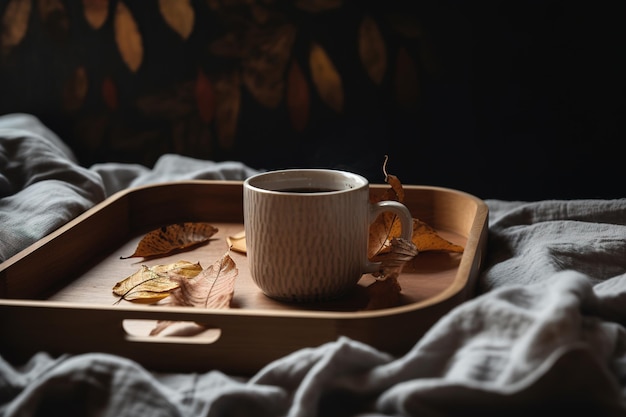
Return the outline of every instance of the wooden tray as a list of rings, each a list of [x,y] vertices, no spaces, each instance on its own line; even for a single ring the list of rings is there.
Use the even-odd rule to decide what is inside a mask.
[[[405,354],[438,319],[452,308],[472,296],[486,246],[489,210],[483,201],[469,194],[446,188],[405,185],[405,202],[415,216],[434,227],[446,238],[465,247],[464,254],[420,253],[410,271],[404,271],[400,278],[403,300],[400,306],[376,310],[364,310],[363,295],[370,276],[364,276],[354,294],[340,301],[311,305],[284,304],[265,297],[251,281],[245,254],[230,252],[239,270],[232,308],[219,310],[144,305],[118,300],[111,290],[115,283],[134,273],[143,265],[165,264],[179,260],[198,262],[205,268],[221,257],[228,249],[226,237],[242,231],[242,182],[201,180],[167,183],[121,191],[38,242],[0,264],[0,355],[12,361],[23,361],[39,350],[55,355],[63,353],[106,352],[128,357],[153,370],[183,372],[216,369],[235,374],[252,374],[268,363],[301,348],[319,345],[345,335],[395,355]],[[153,228],[185,221],[209,221],[220,230],[210,243],[190,251],[159,259],[119,258],[132,254],[140,238]],[[157,320],[201,322],[211,329],[197,337],[149,336]],[[388,185],[371,185],[372,193],[381,193]]]

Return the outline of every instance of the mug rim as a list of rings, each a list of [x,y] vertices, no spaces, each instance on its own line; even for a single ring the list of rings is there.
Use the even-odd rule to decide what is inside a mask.
[[[294,195],[301,196],[312,195],[335,194],[355,191],[369,186],[369,181],[362,175],[352,172],[343,170],[328,168],[290,168],[288,169],[282,169],[266,171],[255,174],[249,177],[244,180],[244,187],[260,192],[273,193],[283,195]],[[317,191],[305,193],[294,191],[287,191],[268,187],[263,184],[276,183],[281,183],[280,178],[283,177],[283,182],[290,180],[295,180],[290,187],[285,188],[297,188],[293,185],[298,179],[304,180],[299,187],[307,187],[305,174],[301,179],[296,176],[289,176],[297,173],[319,175],[336,176],[350,181],[350,184],[346,184],[344,188],[327,191]],[[310,187],[315,185],[308,184]]]

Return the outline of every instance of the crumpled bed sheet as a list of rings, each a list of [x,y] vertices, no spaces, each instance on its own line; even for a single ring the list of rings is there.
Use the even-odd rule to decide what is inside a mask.
[[[323,345],[300,350],[271,363],[252,376],[228,375],[218,371],[202,373],[155,373],[125,358],[99,352],[53,357],[42,351],[25,364],[11,364],[0,358],[0,416],[37,416],[62,414],[68,416],[337,416],[511,416],[575,414],[599,416],[626,416],[626,199],[524,202],[487,200],[490,212],[488,252],[479,281],[478,295],[447,313],[403,357],[393,357],[360,342],[343,337]],[[80,167],[62,141],[29,115],[0,118],[0,253],[5,259],[118,190],[128,187],[177,179],[204,178],[242,179],[256,171],[236,162],[216,163],[167,154],[152,168],[121,164],[102,164],[87,168]]]

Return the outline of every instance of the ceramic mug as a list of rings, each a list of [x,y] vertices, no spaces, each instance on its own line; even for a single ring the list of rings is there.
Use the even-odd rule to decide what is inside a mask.
[[[402,237],[410,240],[412,233],[412,216],[407,207],[396,201],[369,202],[369,181],[362,176],[351,172],[329,169],[288,169],[261,173],[245,179],[243,186],[244,224],[248,262],[253,281],[268,297],[284,301],[297,302],[323,301],[338,298],[353,289],[363,274],[379,270],[379,264],[370,262],[367,257],[369,226],[381,212],[390,211],[398,216],[402,224]]]

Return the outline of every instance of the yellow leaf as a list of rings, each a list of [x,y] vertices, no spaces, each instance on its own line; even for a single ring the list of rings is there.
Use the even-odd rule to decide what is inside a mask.
[[[189,0],[159,0],[159,10],[167,24],[185,40],[190,36],[194,26],[195,14]]]
[[[132,255],[120,259],[125,259],[133,257],[151,257],[162,256],[188,249],[207,242],[218,230],[217,228],[208,223],[198,222],[186,222],[165,226],[147,233],[140,241],[135,251]]]
[[[318,93],[323,101],[336,112],[339,113],[343,110],[344,100],[344,95],[341,77],[330,58],[322,47],[316,43],[313,43],[311,49],[309,57],[309,63],[313,80],[317,89]]]
[[[127,6],[121,1],[117,3],[115,12],[114,25],[115,40],[119,51],[124,62],[132,72],[136,72],[140,66],[143,60],[143,45],[142,38],[135,20]]]
[[[247,253],[247,249],[245,237],[245,230],[239,233],[232,236],[228,236],[226,239],[229,246],[232,250],[242,253]]]
[[[3,54],[7,54],[10,50],[21,42],[26,34],[28,26],[32,5],[31,0],[10,0],[6,7],[1,23],[2,30],[0,39]]]
[[[85,18],[89,24],[92,28],[97,29],[101,28],[106,21],[108,16],[109,0],[83,0],[83,6],[84,10]]]
[[[370,17],[365,17],[361,23],[359,30],[359,53],[361,61],[365,68],[370,78],[377,84],[381,83],[387,68],[387,56],[386,47],[378,26],[374,20]]]
[[[419,252],[432,251],[440,251],[462,253],[464,250],[463,246],[455,244],[440,236],[438,232],[432,227],[426,223],[418,219],[413,219],[413,231],[412,240]]]
[[[193,263],[185,261],[179,261],[171,264],[161,265],[150,267],[142,265],[141,269],[123,280],[116,283],[113,289],[113,293],[125,300],[146,303],[153,303],[169,296],[171,291],[179,287],[180,281],[170,279],[172,274],[178,277],[193,278],[201,272],[202,268],[199,263]]]

